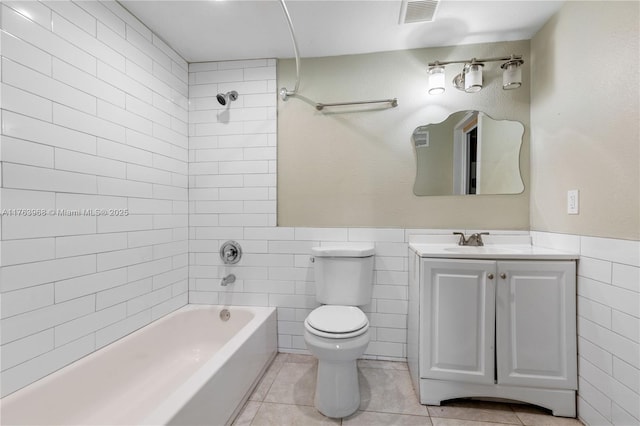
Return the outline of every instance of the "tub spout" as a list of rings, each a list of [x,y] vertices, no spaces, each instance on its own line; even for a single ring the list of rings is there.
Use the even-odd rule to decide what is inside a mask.
[[[235,282],[236,278],[234,274],[230,274],[222,278],[220,286],[226,286]]]

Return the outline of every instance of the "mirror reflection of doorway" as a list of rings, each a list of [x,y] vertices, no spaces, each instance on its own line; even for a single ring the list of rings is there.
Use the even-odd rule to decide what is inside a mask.
[[[478,194],[480,172],[479,167],[479,122],[479,113],[473,110],[454,126],[454,194]]]
[[[477,194],[477,167],[478,163],[477,158],[478,157],[477,122],[476,125],[471,129],[465,133],[465,138],[467,147],[466,152],[467,175],[465,184],[466,194]]]

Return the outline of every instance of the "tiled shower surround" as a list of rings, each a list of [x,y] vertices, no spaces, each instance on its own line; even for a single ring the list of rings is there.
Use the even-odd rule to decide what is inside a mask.
[[[376,251],[373,301],[366,309],[373,328],[367,358],[405,359],[407,295],[407,241],[409,235],[450,230],[342,228],[292,228],[276,226],[277,96],[275,59],[188,64],[115,2],[4,2],[2,6],[2,209],[128,209],[129,216],[2,216],[1,339],[2,394],[9,393],[36,380],[187,303],[278,306],[279,351],[304,353],[303,320],[315,304],[310,248],[316,245],[350,242],[374,243]],[[537,244],[581,252],[578,272],[579,416],[590,425],[639,424],[640,242],[533,232]],[[245,253],[239,265],[223,266],[218,255],[220,244],[230,238],[240,242]],[[215,94],[236,89],[241,96],[227,108],[216,103]],[[239,280],[223,288],[221,278],[233,272]]]
[[[1,309],[1,390],[2,396],[22,387],[188,303],[188,64],[116,2],[24,2],[3,2],[1,6],[2,102],[2,178]]]

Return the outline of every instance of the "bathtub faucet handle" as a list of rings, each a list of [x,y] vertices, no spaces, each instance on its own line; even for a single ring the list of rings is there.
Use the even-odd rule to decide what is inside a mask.
[[[242,255],[242,250],[240,244],[235,241],[227,241],[221,246],[219,254],[220,254],[220,257],[225,264],[233,264],[238,263]]]

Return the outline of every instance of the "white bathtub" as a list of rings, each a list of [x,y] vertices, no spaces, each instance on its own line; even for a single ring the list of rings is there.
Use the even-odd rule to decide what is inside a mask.
[[[129,425],[151,424],[166,425],[225,425],[231,422],[277,351],[276,317],[275,308],[228,307],[232,317],[224,323],[220,318],[221,306],[188,305],[175,312],[2,399],[0,408],[2,425],[24,424],[55,425]]]

